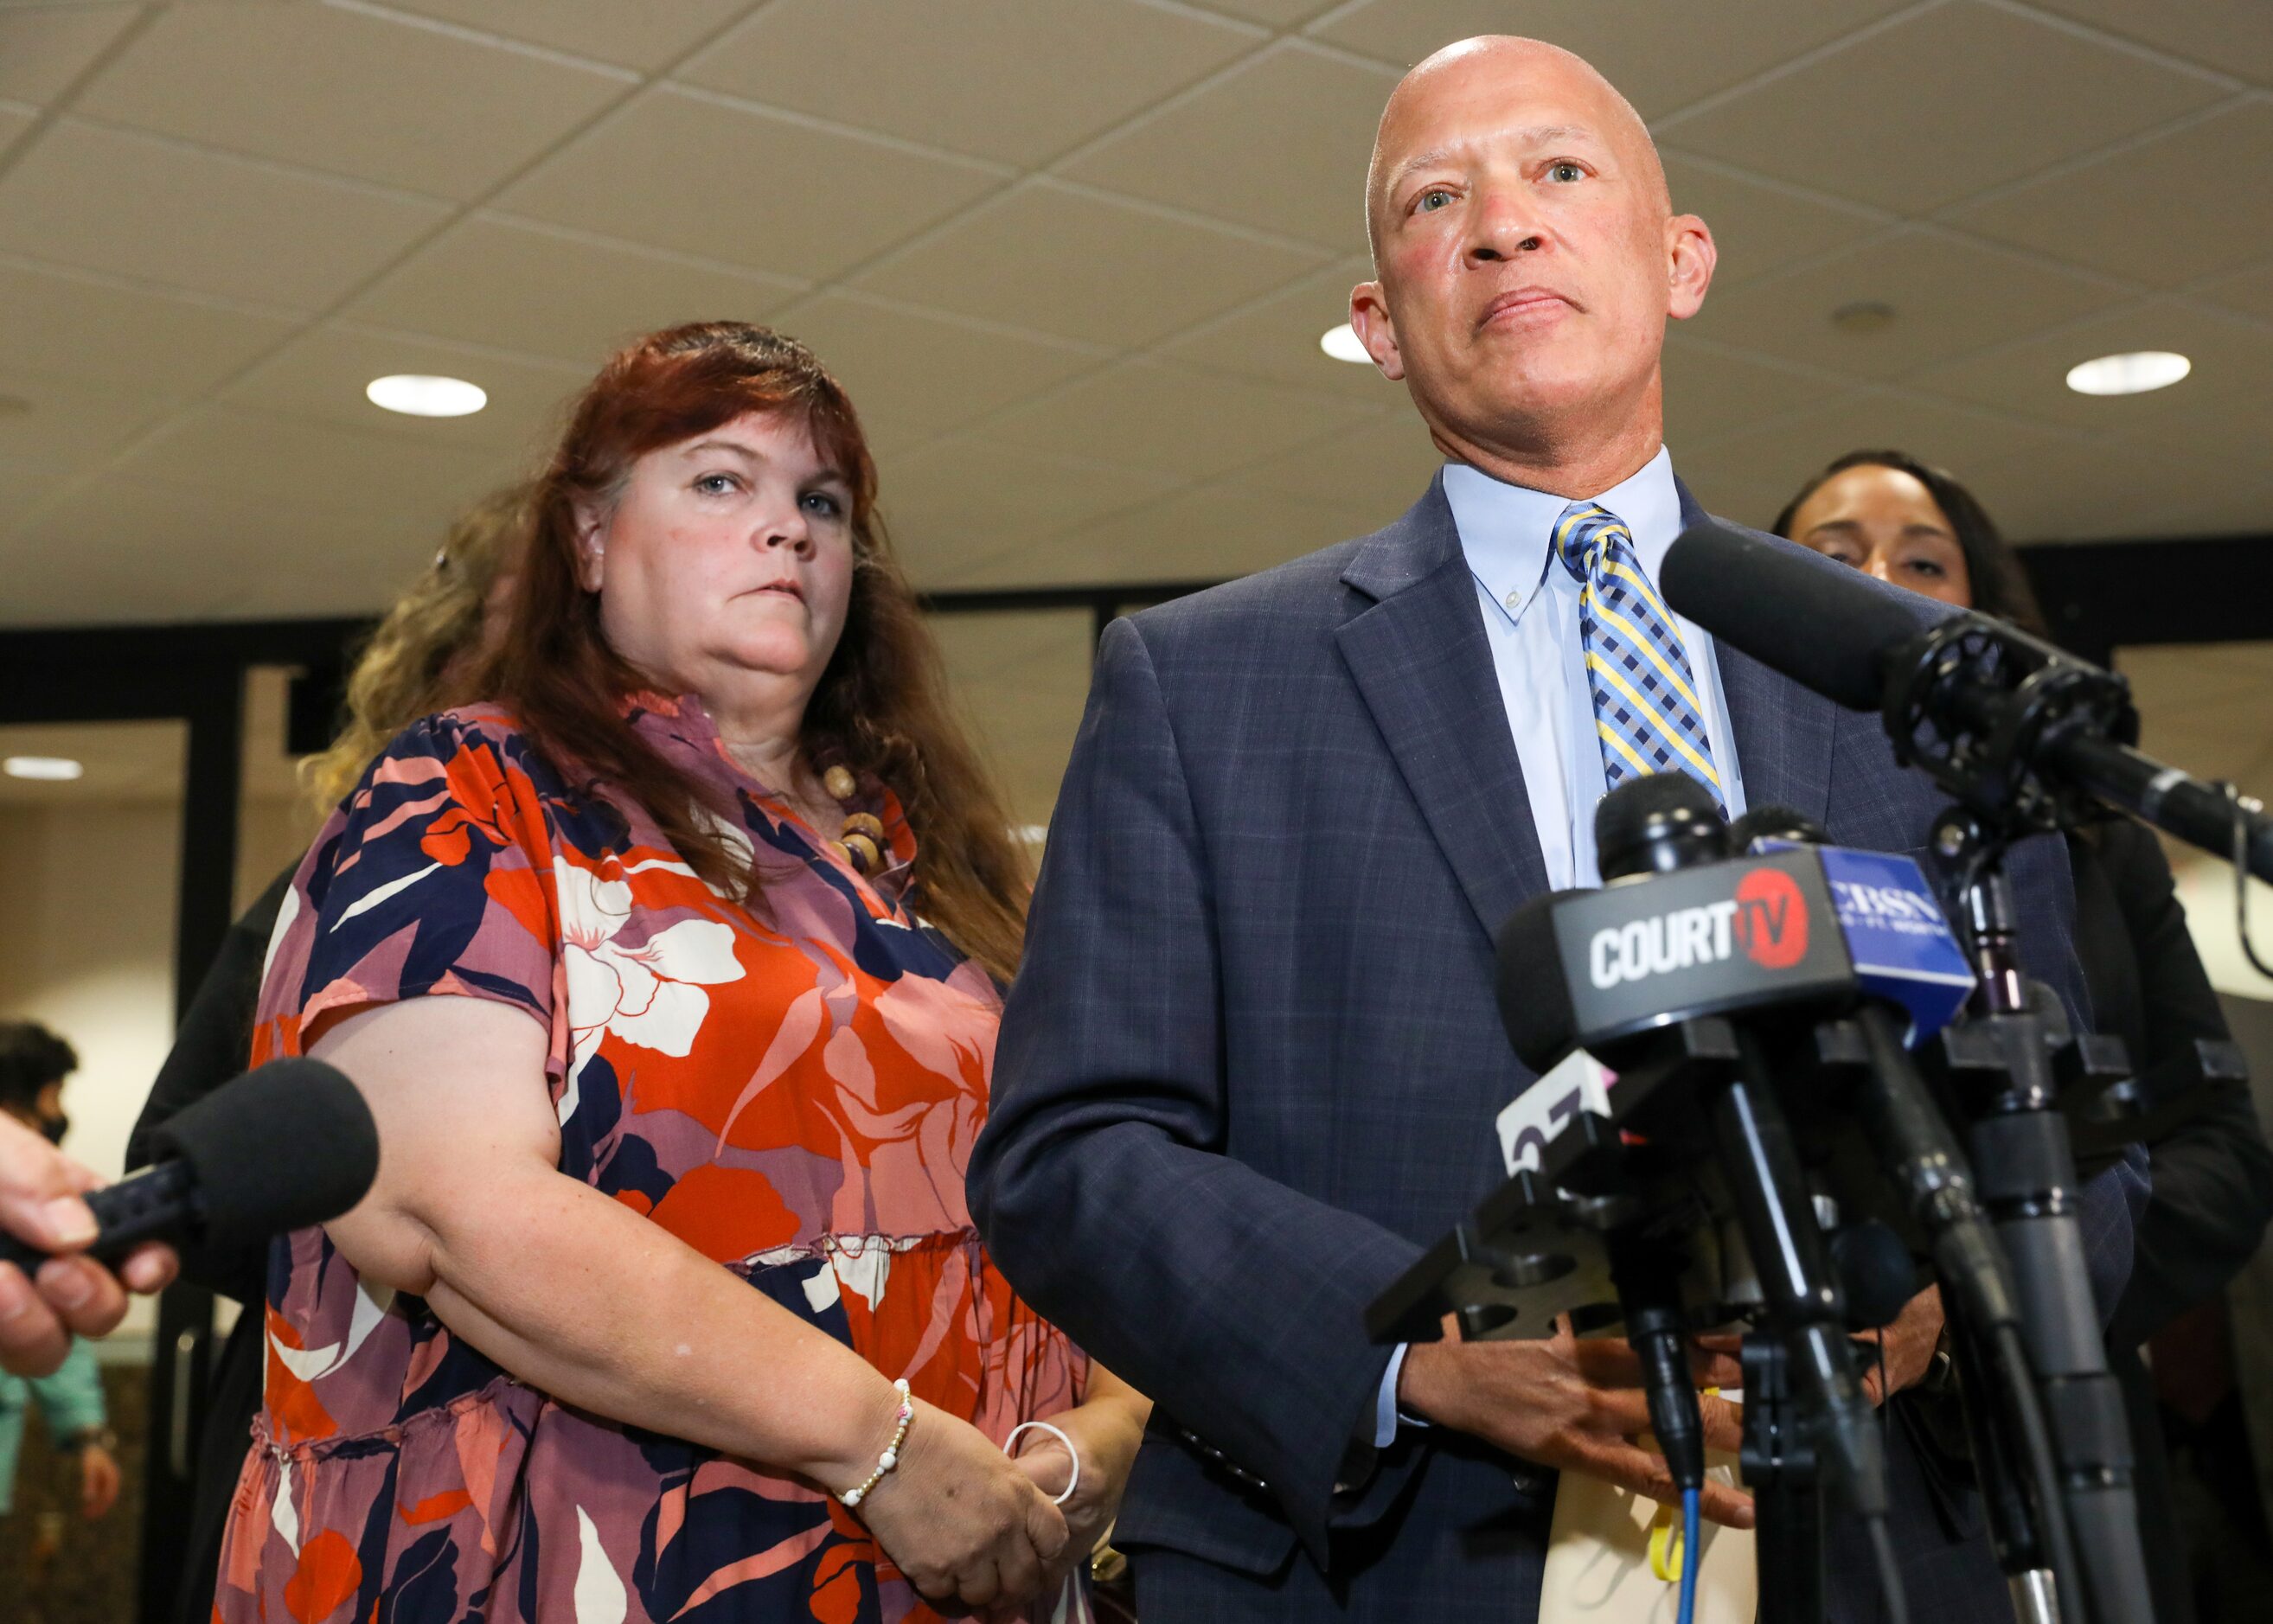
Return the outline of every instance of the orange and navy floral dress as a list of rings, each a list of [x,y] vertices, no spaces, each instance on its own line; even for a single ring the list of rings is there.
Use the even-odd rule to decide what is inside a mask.
[[[398,737],[327,824],[297,874],[270,948],[254,1059],[294,1054],[319,1020],[420,995],[486,998],[525,1011],[550,1034],[547,1080],[560,1126],[559,1169],[634,1209],[992,1438],[1076,1403],[1084,1359],[1014,1295],[981,1249],[963,1194],[968,1152],[984,1119],[1000,1007],[995,986],[909,910],[913,835],[888,790],[866,799],[888,828],[888,864],[872,882],[731,760],[698,705],[641,696],[627,721],[737,808],[765,894],[757,912],[718,894],[691,872],[639,809],[574,787],[492,707],[430,717]],[[365,1283],[318,1228],[278,1241],[269,1268],[266,1400],[231,1511],[215,1610],[221,1623],[596,1624],[806,1620],[864,1624],[935,1618],[848,1510],[802,1478],[555,1403],[452,1335],[421,1300]]]

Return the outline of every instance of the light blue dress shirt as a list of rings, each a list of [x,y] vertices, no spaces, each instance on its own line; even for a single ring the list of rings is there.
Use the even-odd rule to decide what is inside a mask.
[[[1550,888],[1601,885],[1593,828],[1594,809],[1607,790],[1580,635],[1579,583],[1553,558],[1550,536],[1572,499],[1504,483],[1464,464],[1446,465],[1443,485],[1472,575]],[[1590,499],[1625,522],[1644,571],[1654,583],[1667,551],[1684,527],[1669,451],[1663,449],[1629,479]],[[1694,675],[1725,805],[1732,819],[1746,809],[1741,772],[1710,636],[1677,614],[1675,620]],[[1401,1344],[1393,1351],[1377,1403],[1375,1446],[1387,1448],[1397,1430],[1396,1388],[1407,1349]]]

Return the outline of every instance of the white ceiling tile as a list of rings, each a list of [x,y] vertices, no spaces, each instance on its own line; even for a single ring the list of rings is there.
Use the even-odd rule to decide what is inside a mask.
[[[1418,416],[1407,408],[1363,423],[1240,472],[1234,482],[1242,490],[1286,497],[1301,503],[1326,505],[1341,512],[1376,514],[1376,526],[1386,523],[1419,499],[1444,461]]]
[[[1908,380],[1915,386],[1999,409],[2066,424],[2092,433],[2192,432],[2239,396],[2273,396],[2273,327],[2170,300],[2156,300],[2098,316],[2043,337],[1924,370]],[[2103,355],[2144,349],[2174,350],[2191,358],[2194,369],[2177,385],[2140,395],[2095,398],[2069,390],[2064,379],[2073,365]]]
[[[206,390],[289,335],[297,325],[292,320],[182,299],[105,281],[25,266],[0,264],[0,307],[9,317],[0,326],[0,370],[135,389],[148,393],[181,399]]]
[[[812,348],[849,391],[872,438],[900,444],[944,432],[1047,387],[1097,363],[1092,351],[1058,342],[983,330],[949,318],[881,304],[853,296],[831,293],[799,303],[778,324]]]
[[[0,98],[44,106],[61,94],[144,9],[129,4],[0,10]]]
[[[2236,190],[2239,177],[2273,178],[2273,104],[2256,101],[2237,105],[2160,139],[2132,147],[1944,216],[1962,228],[2153,286],[2169,287],[2235,269],[2273,254],[2273,209],[2248,206]]]
[[[895,546],[911,578],[923,587],[938,585],[980,561],[1032,547],[1049,537],[1086,525],[1114,513],[1159,498],[1185,482],[1172,475],[1056,459],[1024,448],[981,438],[956,437],[886,464],[881,475],[881,503]]]
[[[678,71],[684,80],[838,121],[1006,161],[1037,165],[1239,56],[1257,42],[1252,30],[1208,19],[1196,13],[1115,0],[960,0],[950,7],[926,0],[776,0]]]
[[[90,482],[0,545],[0,564],[11,575],[10,619],[21,623],[173,620],[209,616],[244,601],[245,582],[295,581],[290,613],[305,614],[375,609],[430,556],[439,533],[379,521],[321,499],[304,500],[282,482],[225,492],[139,475]]]
[[[1711,293],[1688,328],[1695,336],[1858,378],[1894,378],[1942,359],[2045,329],[2118,302],[2122,296],[2099,283],[2015,255],[1922,231],[1897,230],[1824,261]],[[1858,333],[1834,326],[1833,313],[1858,303],[1889,304],[1894,318],[1881,330]]]
[[[37,115],[30,111],[9,107],[0,107],[0,161],[4,161],[10,151],[37,121]]]
[[[803,288],[800,281],[698,262],[527,221],[480,214],[462,221],[419,251],[348,308],[349,317],[379,325],[596,365],[617,346],[643,333],[691,320],[765,318]]]
[[[2191,450],[2151,448],[2104,438],[2089,439],[2063,438],[2016,453],[1988,452],[1969,460],[1939,459],[1972,489],[2007,535],[2016,541],[2109,539],[2183,534],[2176,515],[2233,479],[2233,468]]]
[[[934,237],[858,277],[859,284],[890,296],[1089,342],[1116,346],[1144,345],[1271,290],[1322,262],[1325,255],[1272,244],[1041,181],[1031,181],[970,213]]]
[[[2273,322],[2273,264],[2267,264],[2230,278],[2224,279],[2202,289],[2198,296],[2229,309]]]
[[[1290,42],[1284,42],[1201,92],[1110,138],[1064,169],[1069,177],[1242,225],[1321,243],[1347,254],[1365,249],[1363,183],[1376,126],[1395,76]]]
[[[1337,507],[1305,504],[1279,495],[1223,483],[1189,492],[956,574],[950,584],[959,586],[1038,581],[1069,584],[1141,581],[1215,581],[1249,573],[1377,528]]]
[[[990,168],[816,129],[807,123],[707,100],[665,86],[647,93],[546,161],[497,199],[504,210],[740,266],[810,279],[827,276],[918,232],[1001,183]]]
[[[551,448],[566,403],[590,379],[591,368],[567,363],[534,363],[416,337],[328,324],[305,333],[227,390],[221,399],[229,405],[310,423],[320,423],[433,446],[446,453],[512,456],[531,466]],[[482,387],[490,397],[484,409],[466,416],[444,419],[417,418],[387,411],[367,400],[364,387],[375,378],[400,372],[461,378]]]
[[[1857,242],[1880,228],[1883,215],[1795,195],[1790,190],[1730,173],[1670,151],[1663,158],[1675,209],[1701,217],[1712,232],[1718,252],[1714,285],[1725,288],[1797,261]]]
[[[1321,36],[1395,62],[1412,64],[1457,41],[1480,34],[1518,33],[1554,42],[1589,60],[1643,115],[1653,119],[1844,34],[1899,8],[1903,0],[1722,0],[1713,4],[1661,4],[1644,0],[1530,0],[1519,10],[1500,0],[1376,0],[1351,10],[1318,32]]]
[[[1669,123],[1660,133],[1671,143],[1787,180],[1901,212],[1930,211],[2205,106],[2226,94],[2210,79],[2079,38],[2074,33],[2007,11],[1964,0],[1912,16],[1730,101]]]
[[[671,0],[665,4],[627,5],[623,0],[391,0],[398,8],[469,27],[648,72],[665,67],[748,9],[754,0]]]
[[[2061,438],[2052,430],[2007,420],[1956,405],[1871,391],[1811,407],[1804,412],[1729,436],[1676,447],[1676,472],[1704,489],[1782,494],[1769,505],[1723,516],[1763,528],[1798,488],[1835,458],[1859,449],[1899,449],[1926,461],[1950,468],[1963,480],[1975,465],[2038,454]]]
[[[988,438],[1061,456],[1081,457],[1189,478],[1205,478],[1284,451],[1372,413],[1332,396],[1223,377],[1212,377],[1146,361],[1116,366],[988,422]]]
[[[257,303],[301,309],[321,309],[387,262],[446,215],[446,206],[186,148],[173,143],[64,119],[56,124],[0,180],[0,251]]]
[[[1673,446],[1713,439],[1842,393],[1844,386],[1815,372],[1801,370],[1785,363],[1686,341],[1678,331],[1669,335],[1663,360],[1665,433]]]
[[[1324,355],[1318,341],[1326,330],[1347,322],[1350,290],[1372,276],[1369,260],[1358,256],[1294,283],[1281,292],[1173,343],[1164,352],[1166,358],[1197,368],[1285,384],[1307,390],[1330,392],[1365,404],[1385,405],[1403,400],[1403,385],[1389,382],[1369,363],[1346,363]]]
[[[2206,483],[2193,492],[2194,499],[2179,498],[2155,521],[2150,534],[2179,535],[2263,535],[2273,533],[2273,482],[2223,478]],[[2262,411],[2257,418],[2262,431],[2258,439],[2260,467],[2265,466],[2264,459],[2273,455],[2273,418]],[[2266,715],[2262,691],[2257,715],[2262,723]]]
[[[1287,27],[1334,9],[1339,0],[1214,0],[1211,9],[1274,27]]]
[[[115,383],[95,383],[79,378],[21,374],[0,364],[0,394],[11,403],[0,412],[0,457],[42,463],[62,474],[75,474],[97,463],[141,430],[161,417],[176,402],[151,390]],[[22,516],[20,510],[0,509],[0,529],[5,529]]]
[[[2260,0],[2184,0],[2179,4],[2148,4],[2137,0],[2035,0],[2047,9],[2108,30],[2112,34],[2186,57],[2212,70],[2252,79],[2262,85],[2273,86],[2273,12]]]
[[[114,475],[127,483],[142,480],[212,494],[211,510],[264,496],[338,514],[343,525],[384,526],[427,536],[429,554],[453,515],[484,494],[510,482],[524,470],[517,459],[486,447],[451,447],[380,426],[361,430],[333,423],[274,415],[231,407],[207,407],[190,412],[118,463]],[[348,563],[333,539],[319,528],[287,541],[275,525],[262,532],[278,538],[277,559]]]
[[[470,199],[485,192],[626,92],[620,78],[326,5],[258,10],[208,6],[167,10],[82,94],[77,111],[167,134],[435,195]]]
[[[9,411],[0,405],[0,513],[12,517],[0,521],[0,536],[57,494],[71,475],[71,468],[57,465],[52,458],[5,450],[9,436]]]

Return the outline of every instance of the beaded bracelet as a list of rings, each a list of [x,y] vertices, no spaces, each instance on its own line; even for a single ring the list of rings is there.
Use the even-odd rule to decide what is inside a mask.
[[[861,1484],[842,1493],[839,1498],[847,1508],[856,1508],[882,1478],[896,1469],[899,1462],[899,1452],[909,1430],[913,1412],[908,1381],[903,1378],[895,1381],[894,1386],[899,1396],[896,1429],[890,1442],[879,1456],[877,1467]]]

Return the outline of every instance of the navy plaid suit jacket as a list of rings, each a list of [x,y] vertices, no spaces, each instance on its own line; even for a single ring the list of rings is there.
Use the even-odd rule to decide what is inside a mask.
[[[1495,1007],[1493,932],[1547,883],[1469,571],[1439,483],[1386,530],[1111,625],[1058,805],[998,1048],[992,1111],[971,1162],[970,1202],[993,1254],[1023,1296],[1158,1402],[1115,1535],[1136,1560],[1141,1606],[1161,1620],[1529,1617],[1543,1553],[1552,1482],[1525,1491],[1501,1455],[1454,1434],[1408,1427],[1377,1461],[1364,1458],[1387,1353],[1365,1339],[1362,1307],[1502,1177],[1492,1118],[1534,1079],[1512,1053]],[[1897,769],[1877,718],[1843,712],[1725,646],[1716,652],[1749,800],[1811,813],[1843,845],[1917,849],[1943,801],[1922,776]],[[1917,1459],[1897,1448],[1898,1539],[1931,1558],[1911,1578],[1911,1605],[1992,1620],[2006,1611],[2002,1583],[1961,1498],[1934,1506]],[[2030,969],[2083,1008],[2065,855],[2045,841],[2015,857]],[[2144,1179],[2125,1169],[2087,1191],[2087,1220],[2104,1301],[2112,1303],[2130,1269],[2130,1219]],[[1867,1564],[1834,1582],[1864,1618],[1875,1605]],[[1208,1441],[1244,1478],[1182,1441],[1179,1428]]]

